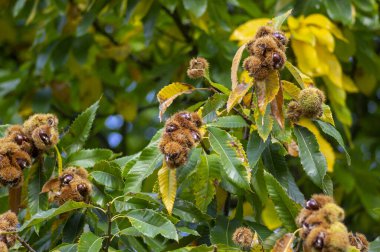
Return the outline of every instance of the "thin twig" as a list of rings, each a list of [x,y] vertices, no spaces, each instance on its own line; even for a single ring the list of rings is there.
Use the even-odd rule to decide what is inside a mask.
[[[15,237],[17,237],[17,241],[18,239],[19,241],[28,251],[32,252],[36,252],[36,250],[35,250],[24,240],[18,235]]]
[[[112,236],[111,237],[112,225],[112,220],[111,207],[111,203],[108,203],[107,206],[107,210],[106,215],[107,213],[108,224],[107,237],[105,241],[105,246],[104,244],[103,250],[107,252],[110,245],[111,240]]]

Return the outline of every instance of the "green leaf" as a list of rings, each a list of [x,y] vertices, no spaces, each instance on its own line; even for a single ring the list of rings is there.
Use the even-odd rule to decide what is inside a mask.
[[[105,149],[89,149],[87,150],[81,150],[73,153],[69,156],[68,157],[66,161],[66,166],[80,166],[86,168],[94,166],[96,162],[103,160],[108,160],[113,156],[113,152],[111,150]]]
[[[191,0],[183,0],[183,2],[184,8],[192,13],[198,18],[202,16],[205,12],[207,8],[207,0],[199,0],[195,1]]]
[[[351,165],[351,159],[349,154],[345,146],[343,139],[341,135],[331,124],[318,120],[316,121],[322,131],[326,134],[334,138],[337,142],[343,149],[346,155],[346,157],[348,165]]]
[[[220,157],[215,154],[209,155],[205,154],[201,156],[201,161],[194,176],[195,178],[193,184],[192,183],[195,196],[195,201],[197,206],[201,211],[206,212],[208,206],[214,197],[216,192],[215,188],[214,181],[219,176],[215,173],[221,166]]]
[[[125,185],[124,192],[139,192],[141,189],[142,181],[146,178],[153,173],[153,171],[161,165],[163,158],[163,156],[159,150],[158,145],[162,132],[160,129],[152,139],[148,146],[143,150],[137,162],[129,171],[125,176],[124,174],[125,180]]]
[[[0,137],[4,137],[7,129],[8,129],[8,127],[12,126],[8,124],[4,125],[0,125]]]
[[[115,164],[111,162],[105,161],[100,161],[94,166],[93,170],[90,174],[94,179],[96,181],[100,184],[103,185],[108,188],[113,189],[122,189],[124,184],[122,178],[121,172],[118,166]]]
[[[52,252],[76,252],[78,251],[77,244],[71,244],[63,243],[61,244],[53,249],[52,248]]]
[[[127,217],[131,223],[131,225],[137,229],[138,231],[147,236],[153,238],[160,234],[166,238],[171,239],[178,241],[178,235],[174,225],[167,218],[156,212],[150,209],[139,209],[137,210],[133,210],[128,213]]]
[[[217,93],[215,94],[207,100],[203,108],[202,114],[203,118],[204,123],[208,123],[214,120],[217,116],[216,112],[226,104],[228,97],[226,94],[223,94]]]
[[[296,225],[295,220],[301,207],[301,206],[297,204],[291,199],[290,199],[285,190],[273,176],[269,172],[264,172],[264,176],[270,198],[271,198],[275,206],[275,209],[277,213],[285,228],[286,228],[290,231],[293,231],[297,229]]]
[[[218,127],[223,128],[239,128],[248,127],[248,125],[242,117],[238,115],[230,115],[232,116],[228,116],[220,117],[214,122],[209,123],[208,126]]]
[[[39,212],[48,208],[48,201],[47,194],[40,194],[41,190],[43,186],[46,181],[46,178],[44,173],[41,168],[37,165],[33,165],[30,170],[28,182],[28,208],[31,215],[34,215]]]
[[[367,252],[375,252],[380,251],[380,237],[377,237],[374,241],[370,242],[369,249],[369,251]]]
[[[70,127],[69,131],[64,135],[60,142],[60,149],[64,150],[68,154],[70,154],[80,150],[86,141],[89,135],[93,122],[95,118],[96,112],[99,106],[99,100],[96,102],[79,115],[75,120]]]
[[[52,208],[46,211],[42,211],[32,216],[32,218],[24,222],[24,223],[19,230],[20,232],[27,228],[28,228],[43,222],[56,216],[73,210],[84,208],[89,208],[94,206],[87,204],[83,202],[67,201],[69,202],[66,202],[58,208]]]
[[[74,212],[69,218],[65,224],[63,229],[62,236],[62,240],[63,242],[72,243],[76,241],[78,236],[82,233],[84,224],[85,224],[85,216],[83,213],[79,212]]]
[[[26,3],[26,0],[17,0],[17,1],[14,6],[13,9],[12,13],[15,18],[24,7]]]
[[[323,180],[326,174],[327,169],[327,165],[326,160],[322,153],[319,150],[319,146],[315,137],[310,131],[303,127],[295,126],[294,133],[297,139],[299,150],[299,154],[303,168],[307,174],[314,183],[321,188],[323,188]]]
[[[266,170],[270,172],[279,183],[284,187],[286,191],[288,196],[295,201],[299,203],[304,203],[304,197],[302,193],[299,189],[295,182],[294,178],[290,172],[287,165],[285,158],[281,153],[281,148],[284,148],[278,143],[273,143],[268,146],[264,151],[262,156],[263,160]]]
[[[252,131],[252,132],[249,138],[247,148],[247,155],[248,159],[251,169],[255,169],[254,168],[259,160],[263,151],[265,150],[266,146],[268,146],[269,140],[268,140],[264,142],[260,137],[257,132],[258,131]]]
[[[178,227],[177,230],[183,233],[185,233],[196,236],[200,236],[200,235],[196,230],[188,228],[189,227]]]
[[[197,223],[201,222],[210,221],[212,218],[208,215],[204,213],[203,213],[191,202],[179,199],[177,199],[174,205],[173,211],[173,215],[177,216],[180,219],[187,222],[193,223]]]
[[[271,250],[274,246],[277,241],[278,240],[284,235],[289,232],[288,231],[288,230],[284,228],[280,228],[278,231],[277,229],[275,233],[274,231],[270,236],[265,239],[263,243],[263,248],[264,246],[265,251],[271,251]]]
[[[261,138],[265,141],[266,141],[268,137],[272,130],[273,124],[273,119],[270,113],[270,108],[269,104],[266,108],[265,113],[264,115],[261,115],[258,109],[255,109],[254,114],[255,121],[257,128],[258,133]]]
[[[345,25],[350,25],[354,22],[351,5],[351,1],[349,0],[336,0],[332,1],[328,0],[324,0],[324,3],[329,17],[335,21],[339,21],[343,23]]]
[[[190,156],[187,162],[181,167],[182,168],[177,170],[177,174],[178,184],[180,184],[192,174],[197,170],[195,169],[198,165],[201,159],[200,158],[200,157],[202,150],[201,148],[196,148],[191,150]]]
[[[237,219],[231,220],[225,216],[218,216],[215,221],[215,225],[210,231],[210,240],[212,244],[224,244],[226,245],[235,247],[235,246],[232,240],[232,236],[234,232],[237,228],[241,226],[241,224]]]
[[[274,18],[273,19],[273,25],[275,30],[280,30],[282,25],[285,21],[291,14],[292,13],[292,9],[289,10],[283,14],[278,16]]]
[[[81,236],[78,243],[78,252],[98,252],[101,248],[104,237],[99,237],[91,232],[86,232],[81,235]]]
[[[249,189],[250,173],[244,150],[241,146],[240,142],[235,138],[225,131],[217,128],[209,127],[208,129],[209,133],[209,137],[210,143],[215,152],[217,152],[221,157],[221,161],[223,165],[223,168],[227,175],[230,181],[240,188],[245,189]]]

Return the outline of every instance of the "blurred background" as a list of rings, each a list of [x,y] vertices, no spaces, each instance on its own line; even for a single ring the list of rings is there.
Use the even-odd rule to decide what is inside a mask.
[[[379,0],[260,0],[55,0],[0,0],[0,124],[19,123],[33,113],[42,112],[52,112],[60,117],[62,131],[82,111],[101,97],[101,105],[88,147],[105,147],[128,155],[140,151],[162,125],[159,121],[156,94],[164,86],[176,81],[202,86],[202,82],[187,79],[186,72],[188,61],[194,56],[203,56],[209,60],[211,67],[211,76],[214,81],[229,87],[231,61],[238,46],[252,37],[258,25],[263,24],[273,17],[293,8],[293,15],[283,27],[291,39],[287,54],[290,61],[314,79],[327,95],[337,126],[349,146],[353,164],[348,168],[339,155],[335,164],[333,176],[336,198],[346,209],[348,217],[347,222],[353,230],[360,230],[373,237],[380,234],[380,225],[374,225],[380,218],[380,89],[378,84],[380,77],[380,45]],[[169,115],[174,111],[185,108],[205,99],[209,94],[205,92],[179,97],[165,114]],[[307,187],[299,181],[300,186],[307,192]],[[283,72],[284,79],[289,73]]]

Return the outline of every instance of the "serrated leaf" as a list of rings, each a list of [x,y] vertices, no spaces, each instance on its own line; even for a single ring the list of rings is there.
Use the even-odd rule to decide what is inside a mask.
[[[251,169],[255,167],[261,156],[261,155],[265,149],[268,145],[269,141],[263,141],[260,137],[256,131],[253,131],[250,136],[248,141],[247,150],[247,155],[248,159]]]
[[[273,19],[273,26],[275,30],[280,30],[282,25],[285,21],[291,14],[292,13],[292,9],[289,10],[284,13],[284,14],[277,16],[274,18]]]
[[[271,198],[275,206],[276,211],[285,228],[289,231],[293,231],[297,229],[297,224],[296,226],[295,220],[301,207],[301,206],[297,204],[289,198],[285,190],[273,176],[265,171],[264,176],[270,198]]]
[[[288,70],[293,76],[302,89],[314,85],[314,83],[312,79],[308,76],[302,73],[298,68],[293,65],[288,61],[286,61],[285,64],[285,66]]]
[[[318,129],[313,123],[310,119],[302,118],[301,119],[297,124],[308,129],[311,133],[312,132],[316,139],[318,143],[319,147],[319,149],[324,156],[326,160],[327,164],[327,169],[330,173],[331,172],[333,171],[336,157],[333,149],[329,142],[322,136]]]
[[[18,231],[20,231],[20,232],[29,227],[31,227],[40,223],[48,220],[58,215],[74,210],[84,208],[89,208],[94,206],[87,204],[83,202],[82,202],[69,201],[64,203],[64,204],[57,208],[52,208],[46,211],[42,211],[32,216],[32,218],[24,222],[24,223],[20,228]]]
[[[82,148],[88,137],[94,120],[95,118],[96,112],[99,106],[99,100],[96,102],[79,115],[71,125],[69,129],[60,141],[59,145],[60,149],[64,150],[68,154],[70,154],[77,151]]]
[[[220,155],[224,170],[228,176],[229,180],[233,183],[240,188],[245,189],[249,188],[250,175],[251,175],[245,153],[242,147],[240,142],[235,138],[225,131],[217,128],[209,127],[208,129],[209,133],[209,137],[210,143],[214,151]]]
[[[323,112],[323,114],[321,118],[319,119],[321,120],[328,123],[333,124],[331,125],[335,126],[335,124],[331,110],[329,106],[325,104],[322,104]]]
[[[274,232],[268,237],[264,240],[263,244],[265,251],[271,251],[271,250],[274,246],[277,240],[281,238],[282,236],[288,232],[288,230],[284,228],[280,228],[280,229],[275,232]]]
[[[31,215],[34,215],[39,212],[47,209],[48,207],[48,201],[47,194],[40,194],[42,188],[46,180],[45,174],[44,173],[41,168],[37,165],[33,165],[29,171],[28,188],[28,209]]]
[[[208,99],[203,107],[202,116],[203,114],[203,121],[206,123],[213,121],[217,116],[216,112],[226,104],[228,97],[228,96],[224,94],[217,93],[212,96],[213,97],[208,98]]]
[[[160,110],[159,114],[160,122],[162,119],[163,115],[168,107],[171,105],[174,100],[174,99],[183,94],[189,94],[195,90],[197,88],[195,88],[191,85],[185,83],[175,82],[166,86],[159,91],[157,95],[157,98],[160,104],[159,109]]]
[[[245,49],[245,45],[243,45],[239,47],[239,48],[236,52],[232,61],[231,70],[231,81],[232,85],[231,87],[232,93],[237,92],[235,91],[238,86],[238,70],[239,68],[242,55]],[[228,105],[227,108],[228,110]]]
[[[345,146],[343,139],[341,135],[331,124],[327,123],[318,120],[316,121],[322,131],[326,134],[334,138],[337,142],[343,149],[346,155],[346,157],[348,165],[351,165],[351,159],[349,154]]]
[[[298,100],[299,95],[301,91],[301,89],[294,84],[288,81],[282,80],[281,79],[282,86],[285,93],[286,94],[292,98],[292,99],[297,100]]]
[[[137,192],[141,191],[142,181],[150,175],[152,174],[155,169],[159,167],[163,159],[163,157],[158,147],[158,143],[162,133],[162,129],[156,133],[156,134],[146,148],[142,152],[140,156],[135,165],[133,165],[130,169],[127,174],[123,175],[126,178],[124,184],[125,182],[124,192]]]
[[[98,252],[101,248],[104,237],[99,237],[91,232],[86,232],[81,235],[81,236],[78,243],[78,252]]]
[[[256,123],[257,129],[259,136],[264,140],[262,141],[266,141],[268,137],[271,132],[273,125],[273,120],[270,114],[270,106],[267,106],[266,110],[264,115],[261,115],[259,111],[256,109],[254,112],[255,123]]]
[[[179,169],[177,171],[177,176],[178,184],[180,184],[188,178],[196,171],[196,167],[197,167],[200,161],[200,157],[202,150],[201,148],[196,148],[191,150],[190,157],[189,157],[187,162]]]
[[[193,183],[193,190],[195,195],[195,199],[196,205],[201,211],[206,212],[208,206],[214,197],[216,192],[214,182],[219,176],[215,172],[221,167],[220,158],[218,155],[214,154],[209,155],[205,154],[201,156],[201,161],[197,168],[195,175],[195,179]]]
[[[162,168],[158,171],[158,177],[160,193],[163,202],[169,214],[171,215],[172,213],[173,208],[176,195],[177,191],[176,169],[169,169],[164,161]]]
[[[270,71],[268,76],[266,79],[259,81],[257,80],[255,83],[255,89],[257,96],[257,101],[260,113],[264,114],[268,104],[273,100],[274,100],[278,92],[280,87],[279,82],[279,76],[277,71]]]
[[[249,126],[241,116],[237,115],[230,115],[232,116],[228,116],[220,117],[214,122],[209,123],[207,126],[217,127],[224,128],[240,128],[247,127]]]
[[[139,209],[137,210],[133,210],[127,213],[127,217],[131,223],[131,225],[137,229],[138,231],[147,236],[153,238],[160,234],[166,238],[171,239],[178,241],[178,235],[174,225],[167,218],[156,212],[150,209]]]
[[[326,160],[322,153],[320,152],[317,140],[311,132],[305,128],[299,126],[295,126],[294,131],[295,136],[296,136],[299,149],[299,154],[301,161],[301,163],[306,173],[315,184],[321,188],[323,188],[323,180],[326,174],[327,169],[327,165]]]
[[[217,216],[216,220],[215,221],[215,225],[210,231],[210,240],[212,244],[224,244],[230,246],[235,246],[232,240],[232,236],[234,232],[237,228],[241,226],[241,223],[236,219],[231,220],[225,216]]]
[[[86,150],[81,150],[71,154],[71,155],[67,157],[66,164],[66,166],[78,166],[86,168],[94,166],[96,162],[103,160],[108,160],[113,156],[113,152],[111,150],[107,149],[88,149]]]
[[[231,92],[228,99],[227,104],[227,112],[230,112],[236,104],[240,103],[243,98],[248,91],[253,85],[253,82],[249,82],[251,83],[245,83],[237,84],[237,85]]]
[[[375,252],[380,250],[380,237],[377,237],[374,241],[370,242],[369,247],[369,252]]]
[[[284,129],[285,121],[283,109],[283,102],[284,100],[283,95],[283,91],[281,83],[280,82],[280,87],[278,92],[275,97],[275,99],[270,102],[271,107],[271,111],[273,116],[276,120],[279,126],[283,129]]]
[[[119,167],[115,164],[107,161],[99,161],[94,167],[91,173],[90,174],[93,178],[96,181],[100,184],[105,186],[107,188],[115,190],[118,190],[122,189],[124,184],[122,178],[121,172]]]
[[[203,212],[196,207],[192,202],[180,199],[177,199],[174,205],[173,211],[173,215],[177,216],[180,220],[187,222],[194,223],[205,222],[209,221],[213,218],[212,217]]]
[[[354,23],[354,15],[355,15],[352,11],[351,1],[349,0],[334,0],[336,1],[323,0],[324,4],[326,8],[328,14],[331,19],[335,21],[339,21],[343,23],[345,25],[350,25]]]
[[[71,244],[63,243],[61,244],[53,249],[52,248],[52,252],[76,252],[78,251],[77,244]]]

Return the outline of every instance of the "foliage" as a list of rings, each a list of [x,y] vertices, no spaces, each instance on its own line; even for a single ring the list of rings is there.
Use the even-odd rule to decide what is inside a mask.
[[[19,235],[37,251],[96,251],[107,249],[111,251],[212,251],[233,251],[239,249],[231,242],[231,235],[237,227],[244,225],[256,231],[265,249],[269,250],[283,233],[295,231],[294,218],[306,198],[317,192],[331,193],[346,210],[348,226],[353,230],[366,233],[371,241],[380,234],[379,224],[380,186],[378,132],[374,126],[379,120],[378,102],[375,97],[379,76],[380,59],[377,52],[379,31],[378,4],[375,0],[344,0],[338,5],[329,0],[307,1],[222,1],[163,1],[143,0],[103,1],[1,0],[0,26],[4,32],[0,35],[1,59],[0,83],[1,135],[9,124],[19,123],[33,112],[54,112],[59,116],[62,135],[58,146],[64,166],[73,165],[87,168],[94,188],[90,203],[68,202],[58,207],[47,203],[46,196],[38,191],[49,178],[57,173],[56,155],[52,152],[44,157],[43,167],[25,171],[25,182],[30,186],[23,188]],[[294,12],[278,17],[273,23],[285,31],[291,42],[287,51],[288,60],[283,71],[274,73],[266,81],[256,82],[241,70],[240,58],[245,57],[243,44],[253,37],[258,27],[267,23],[271,18],[292,8]],[[164,121],[171,112],[180,110],[199,111],[204,121],[202,144],[193,149],[187,163],[175,171],[167,167],[157,146],[161,135],[159,115]],[[317,86],[327,94],[328,100],[323,107],[323,116],[316,120],[303,119],[294,125],[285,119],[286,104],[303,89],[312,85]],[[210,74],[201,80],[189,80],[184,74],[189,59],[199,54],[210,60]],[[0,198],[2,211],[9,209],[7,189],[2,188]],[[378,239],[370,246],[375,252]],[[23,250],[20,243],[14,249]]]

